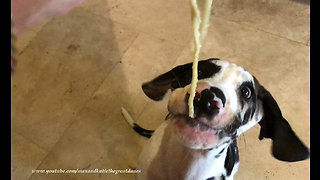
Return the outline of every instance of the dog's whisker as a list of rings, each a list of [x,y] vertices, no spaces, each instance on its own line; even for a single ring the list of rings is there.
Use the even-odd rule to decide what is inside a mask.
[[[190,154],[191,149],[187,149],[187,154],[186,152],[183,158],[180,162],[180,165],[183,165],[184,163],[184,162]]]
[[[177,83],[178,81],[179,88],[182,88],[183,87],[178,79]]]
[[[246,148],[246,143],[245,134],[242,134],[245,146],[245,150]]]

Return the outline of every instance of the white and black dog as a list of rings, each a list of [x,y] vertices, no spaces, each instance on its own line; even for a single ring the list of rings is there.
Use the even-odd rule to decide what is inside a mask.
[[[154,131],[147,130],[134,123],[131,118],[126,118],[134,130],[143,135],[151,138],[141,153],[137,169],[141,170],[141,174],[137,174],[137,178],[143,180],[209,180],[217,180],[232,179],[238,168],[239,160],[236,138],[241,134],[258,123],[261,127],[259,139],[272,138],[272,154],[277,159],[290,162],[303,160],[309,158],[309,150],[297,137],[287,121],[282,115],[277,103],[272,96],[249,72],[234,64],[217,59],[199,60],[198,69],[198,81],[194,103],[195,118],[189,118],[188,113],[188,101],[192,70],[192,63],[178,66],[171,70],[142,85],[143,92],[150,98],[157,101],[162,99],[168,90],[172,91],[168,104],[169,113],[165,121]]]

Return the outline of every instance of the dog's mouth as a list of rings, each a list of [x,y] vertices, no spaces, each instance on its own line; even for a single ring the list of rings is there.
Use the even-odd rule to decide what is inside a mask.
[[[202,149],[211,148],[220,144],[227,140],[223,137],[229,138],[236,130],[238,124],[235,120],[235,113],[230,108],[230,102],[226,100],[225,96],[219,88],[212,87],[205,83],[198,84],[194,102],[194,112],[195,118],[190,118],[188,115],[188,103],[189,95],[186,89],[177,90],[172,93],[168,104],[168,109],[173,120],[176,135],[183,144],[193,149]]]
[[[175,115],[173,119],[175,120],[174,123],[175,132],[180,141],[186,146],[193,149],[204,149],[211,148],[216,144],[218,144],[219,139],[219,135],[220,129],[209,125],[198,118],[191,118],[186,115]]]
[[[186,146],[193,149],[208,149],[216,147],[220,145],[225,140],[221,140],[225,137],[232,138],[236,131],[236,130],[240,125],[237,120],[222,126],[217,124],[218,125],[212,125],[209,120],[205,117],[201,117],[191,118],[186,115],[168,115],[174,118],[173,124],[174,122],[175,133],[181,142]]]
[[[200,120],[202,119],[206,119],[203,117],[190,118],[190,117],[186,115],[182,115],[185,123],[191,128],[199,128],[201,132],[202,131],[209,131],[209,130],[218,132],[219,128],[217,126],[216,128],[212,127],[206,123]]]

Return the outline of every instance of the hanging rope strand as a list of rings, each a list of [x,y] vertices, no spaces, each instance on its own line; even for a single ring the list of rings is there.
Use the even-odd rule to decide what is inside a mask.
[[[201,44],[204,40],[207,33],[207,31],[209,24],[210,12],[212,4],[212,0],[205,0],[205,1],[202,18],[201,16],[197,1],[198,0],[190,0],[191,6],[191,13],[193,29],[194,39],[193,63],[192,68],[192,79],[189,93],[190,95],[188,100],[189,110],[189,116],[194,119],[194,113],[193,100],[195,96],[197,83],[198,81],[198,64],[200,52],[202,46]]]
[[[200,39],[200,23],[201,25],[200,11],[196,0],[191,0],[192,9],[191,10],[193,26],[194,40],[194,50],[193,59],[192,74],[192,78],[190,92],[189,91],[190,96],[188,101],[189,107],[189,115],[192,119],[194,117],[193,98],[194,100],[195,94],[196,86],[198,79],[198,73],[197,71],[198,67],[198,63],[201,46]]]

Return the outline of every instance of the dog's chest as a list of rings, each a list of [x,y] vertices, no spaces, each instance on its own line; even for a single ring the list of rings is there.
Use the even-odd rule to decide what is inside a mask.
[[[222,175],[225,174],[226,170],[224,165],[226,156],[226,152],[218,153],[220,152],[195,152],[192,149],[193,152],[183,151],[179,153],[175,153],[177,158],[173,161],[173,163],[167,166],[167,172],[171,173],[169,177],[171,179],[194,179],[205,180],[214,177],[216,179]],[[172,159],[171,155],[168,155],[167,160],[168,162],[170,157]]]

